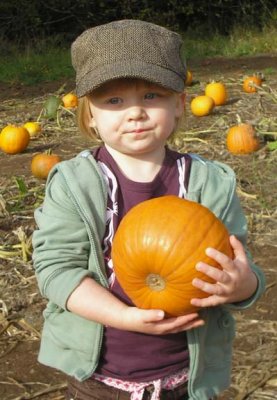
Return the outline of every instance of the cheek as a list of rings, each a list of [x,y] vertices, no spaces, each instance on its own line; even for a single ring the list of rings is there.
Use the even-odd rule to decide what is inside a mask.
[[[180,119],[177,117],[176,110],[174,106],[173,106],[167,111],[169,112],[162,113],[160,117],[160,120],[163,126],[165,126],[168,130],[172,131],[176,124],[176,120]]]
[[[102,115],[100,118],[96,118],[96,121],[98,128],[104,131],[108,132],[112,130],[116,130],[118,128],[119,124],[119,123],[118,119],[108,114],[104,114],[106,115]]]

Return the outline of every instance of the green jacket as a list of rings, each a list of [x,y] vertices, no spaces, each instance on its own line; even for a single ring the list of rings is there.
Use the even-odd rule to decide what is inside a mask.
[[[50,300],[44,312],[45,319],[39,355],[39,361],[44,364],[59,369],[81,381],[89,378],[96,369],[100,355],[103,332],[103,325],[87,320],[66,310],[67,299],[85,276],[90,276],[104,286],[108,286],[101,246],[101,242],[105,229],[106,205],[107,198],[106,185],[95,160],[89,151],[84,151],[78,157],[56,164],[47,181],[44,205],[35,211],[35,217],[38,227],[33,236],[33,257],[36,274],[42,295]],[[259,281],[258,289],[254,295],[246,301],[230,305],[203,309],[201,313],[206,322],[204,326],[187,332],[190,357],[190,370],[189,391],[190,399],[205,400],[219,393],[230,385],[232,344],[235,333],[235,324],[229,309],[240,310],[250,306],[259,298],[265,287],[264,276],[258,267],[250,261]],[[235,192],[235,175],[229,167],[221,163],[208,161],[193,155],[188,192],[188,199],[199,202],[211,209],[226,225],[230,233],[234,234],[246,245],[246,221]]]

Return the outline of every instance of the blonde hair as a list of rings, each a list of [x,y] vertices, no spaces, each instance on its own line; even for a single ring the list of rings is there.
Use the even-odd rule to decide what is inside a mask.
[[[92,121],[92,116],[89,103],[90,103],[89,95],[86,95],[86,96],[79,98],[77,113],[77,122],[80,132],[85,136],[91,139],[96,142],[101,143],[102,143],[102,140],[99,134],[96,129],[92,128],[90,125],[91,119]]]

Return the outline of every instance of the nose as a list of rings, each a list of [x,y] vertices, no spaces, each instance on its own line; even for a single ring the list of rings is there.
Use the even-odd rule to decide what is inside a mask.
[[[138,120],[145,119],[146,115],[146,112],[144,108],[138,105],[137,106],[133,106],[129,108],[128,107],[127,114],[127,118],[129,121],[134,120]]]

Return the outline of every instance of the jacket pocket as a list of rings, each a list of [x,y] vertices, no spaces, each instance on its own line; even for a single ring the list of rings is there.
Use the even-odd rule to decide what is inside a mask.
[[[95,323],[63,309],[53,303],[49,303],[43,313],[45,318],[43,330],[42,339],[46,338],[62,350],[74,350],[86,354],[86,358],[89,359],[93,348],[93,344],[99,340],[99,324]]]

